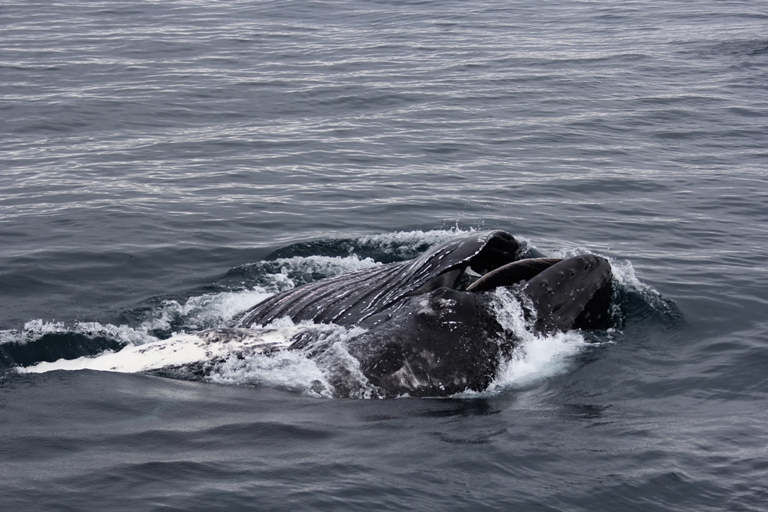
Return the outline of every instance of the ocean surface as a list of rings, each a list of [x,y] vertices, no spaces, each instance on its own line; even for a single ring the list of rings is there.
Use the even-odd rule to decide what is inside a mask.
[[[768,10],[764,1],[279,1],[113,1],[5,2],[0,6],[0,510],[293,510],[758,511],[768,509]],[[232,326],[245,310],[279,290],[357,269],[411,258],[457,234],[503,228],[545,255],[597,254],[610,258],[616,280],[617,326],[607,331],[526,337],[486,391],[432,399],[337,398],[324,368],[295,352],[239,358],[219,354],[214,371],[199,379],[163,373],[153,361],[133,364],[127,355],[161,346],[189,356],[197,330]],[[346,331],[325,326],[343,347]]]

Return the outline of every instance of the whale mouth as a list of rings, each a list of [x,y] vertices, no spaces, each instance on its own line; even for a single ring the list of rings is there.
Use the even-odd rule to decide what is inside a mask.
[[[491,290],[501,286],[512,286],[527,281],[531,279],[545,270],[564,260],[557,258],[529,258],[511,262],[494,269],[480,276],[465,287],[466,291],[482,292]],[[465,275],[472,277],[469,273],[465,271]]]
[[[460,291],[479,292],[491,291],[499,287],[509,287],[526,282],[552,266],[564,260],[562,258],[524,257],[520,243],[506,232],[495,232],[488,239],[478,252],[456,265],[449,267],[419,287],[407,293],[406,296],[422,295],[444,287]]]
[[[410,260],[387,264],[309,283],[273,296],[249,309],[240,319],[237,326],[246,328],[267,325],[280,318],[286,317],[297,322],[303,321],[351,326],[369,327],[388,320],[411,297],[432,293],[442,288],[463,292],[481,293],[499,288],[520,286],[538,279],[543,282],[544,289],[529,288],[528,294],[541,308],[542,317],[558,312],[558,317],[550,324],[559,328],[574,320],[572,312],[564,316],[559,312],[564,304],[546,298],[546,290],[557,290],[562,300],[575,294],[580,297],[589,296],[583,290],[603,287],[610,278],[609,263],[591,258],[584,269],[579,262],[554,258],[529,258],[524,244],[505,231],[496,230],[469,233],[447,241]],[[548,284],[560,282],[560,275],[573,277],[568,285],[565,281],[554,288]],[[599,272],[589,270],[595,265]],[[584,307],[580,300],[574,304]]]

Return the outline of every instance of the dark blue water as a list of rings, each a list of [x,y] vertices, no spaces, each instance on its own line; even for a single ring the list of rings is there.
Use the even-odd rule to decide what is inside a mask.
[[[313,387],[318,369],[302,359],[263,359],[221,368],[209,379],[186,381],[139,372],[63,371],[21,373],[5,358],[0,384],[0,507],[4,510],[465,509],[578,510],[765,510],[768,505],[768,292],[765,263],[768,253],[768,11],[761,1],[345,2],[5,2],[0,12],[0,347],[25,365],[157,342],[201,329],[230,326],[238,314],[277,289],[383,261],[405,260],[460,231],[504,228],[546,254],[596,253],[609,257],[621,282],[621,323],[611,332],[535,340],[485,394],[444,399],[338,400]]]

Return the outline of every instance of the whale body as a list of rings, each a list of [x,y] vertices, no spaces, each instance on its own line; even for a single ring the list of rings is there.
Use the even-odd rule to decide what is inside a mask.
[[[510,356],[519,341],[503,328],[494,314],[493,302],[495,290],[507,290],[521,303],[532,332],[549,333],[574,329],[599,329],[609,326],[612,289],[611,266],[605,258],[589,254],[566,258],[526,258],[521,243],[505,231],[496,230],[470,233],[450,240],[411,260],[383,265],[321,280],[275,295],[249,309],[236,324],[236,329],[248,329],[266,325],[285,316],[294,321],[362,327],[364,332],[346,341],[347,352],[359,362],[360,370],[382,397],[411,396],[446,396],[465,391],[483,391],[490,385],[502,361]],[[311,338],[297,337],[287,350],[301,350],[310,357],[322,357],[320,349],[313,351]]]

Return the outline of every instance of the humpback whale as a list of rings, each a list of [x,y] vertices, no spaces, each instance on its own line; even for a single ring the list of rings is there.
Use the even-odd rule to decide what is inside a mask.
[[[494,314],[493,303],[495,290],[505,289],[521,303],[531,330],[546,333],[576,329],[599,329],[609,326],[612,289],[612,277],[610,263],[600,256],[588,254],[565,258],[526,258],[521,243],[506,231],[494,230],[465,234],[434,247],[413,260],[387,264],[321,280],[277,294],[247,310],[237,324],[237,330],[267,325],[285,316],[296,322],[304,321],[363,327],[364,332],[347,340],[347,352],[359,362],[361,371],[382,397],[411,396],[445,396],[469,390],[483,391],[491,384],[501,362],[513,352],[518,340],[503,328]],[[309,358],[313,356],[311,341],[298,336],[287,350],[309,350]]]

